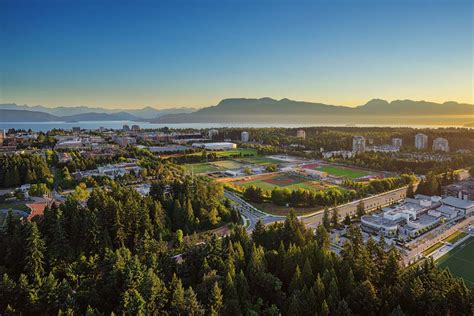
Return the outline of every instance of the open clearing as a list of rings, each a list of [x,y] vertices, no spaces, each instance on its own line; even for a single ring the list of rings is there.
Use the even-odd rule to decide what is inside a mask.
[[[202,173],[213,172],[222,170],[223,169],[219,168],[218,167],[208,163],[195,163],[193,164],[184,164],[183,166],[187,172],[193,172],[196,174]]]
[[[247,180],[243,180],[235,181],[234,184],[245,188],[250,186],[254,186],[262,188],[263,190],[270,191],[276,187],[281,188],[286,188],[290,190],[296,190],[300,189],[311,190],[322,190],[328,187],[322,183],[318,181],[311,181],[298,177],[290,175],[284,174],[272,174],[270,175],[264,175],[259,177],[255,177]]]
[[[345,167],[329,165],[317,164],[313,164],[309,165],[306,165],[305,168],[326,172],[330,175],[338,177],[345,177],[353,179],[359,178],[367,176],[371,174],[370,172],[364,170]]]
[[[222,151],[215,151],[216,155],[220,157],[236,156],[240,155],[244,156],[245,155],[250,155],[254,156],[257,155],[257,150],[252,148],[238,148],[238,149]],[[210,153],[212,153],[212,151],[207,152]]]
[[[472,237],[466,241],[449,252],[440,258],[436,263],[442,268],[448,268],[455,276],[462,277],[468,284],[474,285],[474,238]]]
[[[280,164],[283,162],[269,157],[263,156],[256,156],[254,157],[243,158],[242,161],[243,161],[254,164],[263,165],[263,166],[273,164]]]
[[[217,168],[224,169],[237,169],[242,168],[245,166],[235,161],[229,160],[225,160],[223,161],[219,161],[211,162],[210,164],[217,167]]]

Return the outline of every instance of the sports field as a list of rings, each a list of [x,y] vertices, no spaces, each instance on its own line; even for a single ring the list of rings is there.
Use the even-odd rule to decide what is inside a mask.
[[[218,167],[216,168],[225,169],[237,169],[242,168],[245,166],[235,161],[229,160],[225,160],[223,161],[217,161],[210,163],[212,165]]]
[[[277,164],[281,164],[281,161],[269,157],[263,156],[255,156],[253,157],[243,158],[242,160],[246,162],[266,166],[264,165]]]
[[[316,164],[312,165],[308,165],[304,167],[307,168],[321,171],[326,172],[330,175],[338,177],[345,177],[353,179],[362,177],[370,175],[371,173],[367,171],[363,170],[337,166],[329,165],[323,165]]]
[[[217,166],[213,165],[209,163],[195,163],[193,164],[184,164],[183,166],[187,172],[192,172],[192,170],[195,174],[213,172],[223,170]]]
[[[439,259],[436,263],[442,268],[448,268],[455,276],[462,277],[468,284],[474,285],[474,238],[472,237],[465,242],[455,248]]]
[[[321,190],[327,187],[319,181],[309,181],[302,178],[290,175],[282,174],[277,174],[275,175],[265,176],[249,179],[251,180],[243,180],[235,181],[234,184],[238,186],[245,187],[254,186],[262,188],[264,190],[270,191],[277,187],[282,188],[286,188],[290,190],[306,189],[307,190]]]
[[[238,155],[242,154],[243,155],[257,155],[257,150],[252,148],[238,148],[238,149],[222,151],[216,151],[217,156],[221,157],[225,157]]]

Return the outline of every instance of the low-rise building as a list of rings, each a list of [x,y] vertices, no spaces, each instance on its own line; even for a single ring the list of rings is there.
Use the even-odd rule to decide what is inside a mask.
[[[391,153],[398,152],[400,151],[400,147],[392,145],[386,144],[382,145],[366,146],[366,151],[372,152],[376,152]]]
[[[434,227],[440,224],[442,218],[452,219],[453,213],[444,209],[436,210],[442,206],[441,197],[434,196],[432,197],[421,195],[417,195],[413,198],[407,198],[401,203],[391,206],[382,208],[381,212],[365,215],[361,217],[361,227],[363,230],[371,233],[382,234],[387,237],[398,237],[402,239],[413,238]]]
[[[118,145],[123,146],[132,145],[136,144],[136,139],[132,137],[124,136],[118,136],[114,138],[114,140]]]
[[[443,188],[443,194],[447,196],[450,196],[459,198],[465,200],[470,200],[474,201],[474,177],[470,177],[462,181],[456,182],[452,184],[448,185]]]
[[[238,146],[234,143],[226,142],[219,142],[215,143],[193,143],[192,145],[193,147],[202,148],[208,150],[216,151],[219,150],[230,150],[238,148],[236,147]]]
[[[441,201],[442,205],[450,207],[457,211],[459,214],[464,215],[471,216],[474,212],[474,201],[472,200],[465,200],[458,198],[450,196],[449,197],[443,198]]]
[[[322,153],[323,158],[330,159],[328,158],[337,157],[341,157],[345,159],[350,158],[351,158],[354,156],[354,152],[347,150],[341,150],[337,151],[327,151]]]

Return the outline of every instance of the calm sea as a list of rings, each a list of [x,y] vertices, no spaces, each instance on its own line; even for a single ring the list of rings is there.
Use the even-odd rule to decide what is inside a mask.
[[[48,131],[52,129],[72,129],[72,127],[79,127],[82,129],[98,129],[101,127],[108,129],[121,129],[125,124],[130,126],[136,124],[142,128],[151,129],[156,129],[166,127],[177,129],[191,128],[196,129],[221,128],[227,127],[248,128],[281,127],[291,128],[317,126],[348,126],[343,124],[293,124],[277,123],[273,124],[267,123],[257,124],[241,123],[243,124],[219,123],[192,123],[170,124],[162,124],[142,122],[124,121],[83,121],[79,122],[0,122],[0,129],[5,129],[7,130],[11,128],[38,131]],[[359,124],[351,126],[364,127],[403,127],[426,128],[450,127],[445,125],[441,126],[435,125],[403,125],[395,124],[391,125],[375,124]]]

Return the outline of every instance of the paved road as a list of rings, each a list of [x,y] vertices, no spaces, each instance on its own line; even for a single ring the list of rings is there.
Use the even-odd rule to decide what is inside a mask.
[[[243,218],[249,221],[247,232],[251,233],[257,221],[261,219],[265,225],[279,221],[283,221],[286,217],[268,214],[257,209],[232,192],[227,190],[224,192],[224,196],[235,202]],[[404,199],[406,196],[406,186],[398,189],[372,196],[362,199],[366,208],[366,211],[371,211],[376,209]],[[315,213],[298,217],[304,222],[307,227],[315,229],[321,223],[323,215],[323,211],[319,211]],[[357,205],[359,204],[359,200],[342,205],[338,206],[337,205],[340,221],[348,214],[352,216],[356,213]]]
[[[256,224],[259,219],[266,225],[278,221],[282,221],[287,217],[281,216],[277,216],[262,212],[232,192],[225,189],[224,196],[235,202],[240,213],[244,220],[248,221],[248,225],[246,229],[248,233],[252,232]]]

